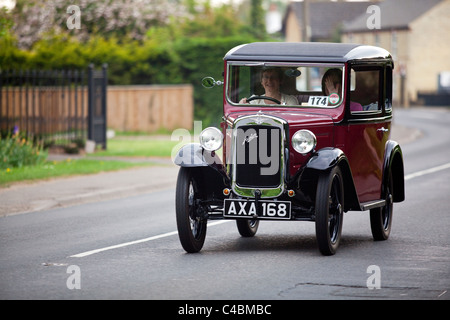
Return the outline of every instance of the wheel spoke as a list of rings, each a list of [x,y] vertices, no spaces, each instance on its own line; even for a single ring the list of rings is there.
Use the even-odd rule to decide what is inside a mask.
[[[392,197],[389,190],[387,190],[388,192],[388,194],[386,198],[386,204],[384,208],[382,210],[382,222],[384,230],[387,230],[389,227],[391,216]]]
[[[330,239],[332,243],[336,242],[338,235],[339,230],[340,216],[342,213],[342,208],[340,200],[340,196],[341,192],[339,184],[339,179],[336,175],[333,179],[329,199],[329,211],[328,220],[329,226],[328,224]]]

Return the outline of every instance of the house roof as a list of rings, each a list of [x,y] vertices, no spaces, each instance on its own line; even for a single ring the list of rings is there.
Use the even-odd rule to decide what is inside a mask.
[[[392,29],[403,29],[408,28],[409,24],[434,6],[443,1],[444,0],[386,0],[378,4],[380,11],[380,24],[381,30]],[[364,12],[352,21],[348,21],[344,23],[343,32],[355,32],[374,31],[367,28],[367,19],[373,14]]]
[[[224,57],[225,60],[242,61],[258,61],[265,62],[269,61],[288,62],[337,62],[341,63],[353,60],[368,60],[391,59],[389,52],[381,48],[372,46],[344,43],[296,42],[255,42],[238,46],[230,50]]]
[[[379,1],[359,1],[355,2],[309,2],[309,23],[311,30],[311,40],[322,39],[328,39],[332,37],[338,27],[347,21],[348,22],[366,12],[368,6],[372,4],[379,4]],[[283,23],[283,32],[285,32],[285,24],[288,14],[293,11],[299,21],[303,21],[303,13],[304,7],[303,2],[291,2],[288,7]]]

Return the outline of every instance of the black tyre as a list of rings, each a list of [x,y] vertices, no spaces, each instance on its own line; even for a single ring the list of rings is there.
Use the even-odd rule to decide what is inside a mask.
[[[236,221],[237,227],[239,232],[242,237],[253,237],[256,233],[258,229],[259,224],[259,220],[241,219],[237,220]]]
[[[207,228],[207,220],[202,218],[198,214],[198,207],[197,200],[200,199],[200,194],[197,183],[193,178],[192,172],[192,168],[181,167],[178,176],[176,190],[176,218],[179,238],[182,246],[187,253],[194,253],[199,251],[202,249],[205,239]]]
[[[321,173],[318,180],[315,207],[315,220],[316,236],[320,252],[324,255],[331,255],[335,254],[340,242],[343,221],[344,199],[344,191],[342,174],[339,167],[335,167],[329,172]]]
[[[384,184],[384,190],[383,195],[386,201],[385,206],[379,208],[371,209],[370,212],[370,221],[372,234],[375,241],[382,241],[388,239],[391,231],[393,211],[393,182],[392,175],[393,174],[389,173]]]

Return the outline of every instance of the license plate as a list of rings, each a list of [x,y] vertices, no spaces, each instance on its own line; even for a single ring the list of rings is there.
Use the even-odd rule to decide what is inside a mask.
[[[255,217],[256,214],[259,219],[291,219],[291,203],[288,201],[275,201],[259,200],[257,204],[254,200],[251,200],[224,199],[224,217],[233,218],[248,218]]]

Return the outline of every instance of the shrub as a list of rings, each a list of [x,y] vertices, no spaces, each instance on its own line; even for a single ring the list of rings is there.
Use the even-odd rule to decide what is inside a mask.
[[[40,144],[35,144],[19,134],[12,134],[14,135],[9,135],[3,138],[0,135],[0,170],[9,170],[12,168],[17,168],[30,165],[35,165],[43,163],[47,157],[47,153]]]

